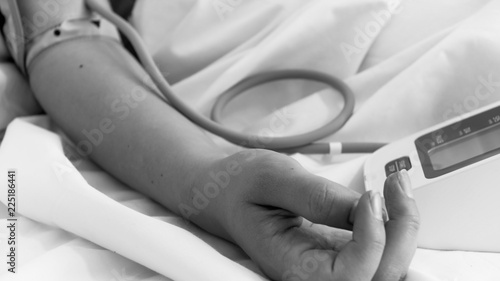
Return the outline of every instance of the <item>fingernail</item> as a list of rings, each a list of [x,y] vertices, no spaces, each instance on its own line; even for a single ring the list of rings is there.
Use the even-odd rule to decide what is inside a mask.
[[[382,204],[382,200],[381,196],[379,192],[372,191],[370,194],[371,201],[371,205],[372,209],[374,215],[377,220],[384,221],[383,218]]]
[[[386,208],[384,206],[383,211],[383,219],[384,223],[385,223],[389,221],[389,218],[388,213]]]
[[[382,197],[382,204],[383,218],[384,222],[388,222],[389,221],[389,217],[388,212],[386,206],[385,199],[386,198]]]
[[[399,172],[398,179],[400,187],[409,198],[414,198],[410,178],[408,173],[407,170],[402,170]]]
[[[354,223],[355,212],[358,204],[359,202],[359,200],[357,200],[353,203],[353,207],[352,205],[351,210],[349,216],[349,221],[352,226]]]

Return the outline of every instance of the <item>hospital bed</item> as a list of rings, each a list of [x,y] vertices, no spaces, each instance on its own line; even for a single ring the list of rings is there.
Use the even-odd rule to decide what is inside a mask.
[[[208,115],[218,95],[245,77],[262,71],[301,68],[328,73],[344,79],[356,95],[355,113],[343,129],[325,140],[332,141],[391,142],[446,120],[500,100],[500,1],[493,0],[397,1],[357,0],[353,1],[287,0],[260,1],[144,0],[137,2],[130,21],[143,37],[156,62],[179,96],[198,111]],[[24,141],[3,143],[0,149],[16,152],[29,151],[29,161],[40,163],[65,154],[69,164],[78,169],[78,183],[86,183],[111,199],[138,213],[186,230],[230,260],[242,266],[241,275],[267,281],[265,276],[240,248],[202,230],[118,181],[87,159],[76,157],[71,143],[42,112],[33,97],[26,81],[9,60],[5,47],[1,44],[0,85],[0,124],[4,129],[15,117],[30,116],[15,120],[6,134],[6,139],[14,136]],[[118,254],[126,245],[107,249],[60,228],[40,223],[35,216],[19,218],[18,238],[18,275],[12,275],[1,267],[0,278],[6,280],[172,280],[155,271]],[[270,120],[279,116],[284,120],[285,129],[265,131],[277,134],[296,134],[322,125],[341,111],[342,98],[315,82],[298,80],[271,83],[257,87],[236,100],[226,109],[224,124],[253,134],[270,127]],[[496,253],[418,249],[406,280],[426,281],[500,280],[500,254]],[[367,155],[313,156],[294,154],[294,158],[310,171],[360,192],[364,192],[363,167]],[[4,257],[7,249],[7,207],[0,205],[0,248]],[[213,140],[230,153],[241,149],[213,135]],[[30,175],[23,173],[23,165],[18,168],[19,189]],[[478,96],[474,89],[489,80],[488,91]],[[477,219],[498,223],[498,219],[486,215]],[[162,240],[155,243],[177,243],[172,240]],[[0,161],[12,163],[14,156]],[[196,271],[200,264],[192,263],[192,270]],[[42,146],[36,139],[48,139]],[[201,257],[208,265],[213,261]],[[18,204],[25,202],[21,196]]]

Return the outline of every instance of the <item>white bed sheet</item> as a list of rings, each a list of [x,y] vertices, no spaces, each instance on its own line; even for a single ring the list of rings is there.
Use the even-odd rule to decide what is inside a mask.
[[[489,96],[475,96],[474,91],[482,78],[500,82],[500,1],[404,1],[391,20],[383,21],[376,15],[388,9],[383,1],[364,0],[348,1],[309,1],[287,0],[259,1],[149,0],[138,2],[132,21],[145,39],[156,60],[169,80],[176,83],[175,89],[182,98],[201,111],[207,113],[217,95],[247,75],[269,69],[303,68],[322,71],[344,78],[355,91],[357,104],[355,115],[342,130],[327,139],[346,141],[392,141],[450,118],[500,99],[500,85],[494,84]],[[23,217],[20,230],[20,268],[23,272],[20,280],[94,280],[169,280],[146,268],[83,239]],[[284,133],[296,133],[318,126],[337,113],[342,99],[313,83],[298,81],[287,81],[259,87],[238,101],[227,112],[227,124],[257,133],[267,125],[276,108],[287,114],[289,123]],[[500,254],[437,251],[418,249],[407,280],[488,280],[500,280]],[[187,228],[228,257],[258,272],[257,268],[240,249],[193,226],[118,182],[88,161],[80,161],[76,166],[90,184],[118,202],[163,221]],[[296,159],[312,172],[343,184],[363,192],[362,171],[363,157],[310,157],[295,155]],[[217,142],[229,151],[237,150],[234,146],[214,137]],[[341,49],[349,44],[357,51],[348,57]],[[355,44],[360,34],[355,29],[369,30],[365,39]],[[2,226],[0,233],[3,248],[6,231]],[[250,103],[258,106],[258,110],[242,108]],[[12,279],[1,270],[2,281]],[[318,90],[318,95],[306,96],[312,90]]]

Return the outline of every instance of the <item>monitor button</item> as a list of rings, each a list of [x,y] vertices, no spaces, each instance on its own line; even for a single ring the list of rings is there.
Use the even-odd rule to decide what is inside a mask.
[[[409,157],[404,157],[400,158],[390,162],[385,166],[386,176],[388,176],[398,171],[405,170],[409,171],[412,167],[412,165]]]
[[[388,163],[385,167],[386,174],[387,178],[389,175],[398,171],[396,161],[395,161]]]
[[[398,171],[403,170],[407,170],[407,171],[411,169],[412,167],[412,165],[409,157],[404,157],[397,160],[396,159]]]

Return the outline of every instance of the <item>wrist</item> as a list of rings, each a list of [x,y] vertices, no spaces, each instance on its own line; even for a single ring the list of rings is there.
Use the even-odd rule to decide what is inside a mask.
[[[205,165],[199,170],[195,179],[185,191],[180,202],[177,206],[177,212],[185,218],[193,222],[202,228],[214,234],[227,240],[232,241],[227,228],[233,214],[229,214],[235,208],[238,201],[238,194],[239,190],[244,189],[244,185],[248,183],[245,179],[250,171],[246,166],[246,162],[250,156],[254,157],[255,150],[249,150],[229,156],[214,158]]]
[[[203,167],[199,172],[196,178],[183,198],[182,203],[178,204],[177,209],[178,213],[196,224],[202,228],[218,236],[234,242],[234,227],[241,223],[240,211],[250,204],[249,197],[256,192],[255,187],[259,179],[267,178],[277,171],[274,166],[278,165],[278,159],[285,156],[271,151],[255,149],[248,149],[232,155],[218,159]]]
[[[160,194],[155,194],[155,197],[164,199],[161,203],[171,210],[187,219],[191,219],[193,213],[198,215],[197,208],[193,206],[193,192],[203,179],[206,178],[207,171],[213,170],[215,166],[217,166],[219,161],[224,158],[224,154],[212,154],[208,155],[188,157],[187,155],[182,161],[177,161],[176,165],[183,167],[176,171],[175,177],[169,176],[163,184],[168,187],[161,190]],[[163,194],[162,190],[169,193],[167,194]],[[194,207],[195,211],[192,210]]]

